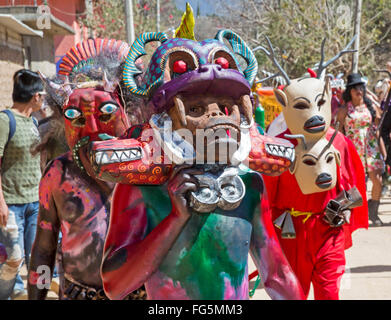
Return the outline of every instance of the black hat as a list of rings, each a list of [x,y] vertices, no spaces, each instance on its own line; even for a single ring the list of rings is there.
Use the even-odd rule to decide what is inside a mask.
[[[360,74],[356,73],[353,73],[349,75],[348,74],[346,87],[352,86],[360,84],[362,84],[366,85],[366,81],[362,78]]]

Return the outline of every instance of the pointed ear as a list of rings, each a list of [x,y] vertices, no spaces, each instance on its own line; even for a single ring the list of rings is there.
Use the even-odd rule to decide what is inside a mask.
[[[289,169],[289,172],[293,175],[294,175],[297,168],[298,162],[297,156],[296,156]]]
[[[331,81],[329,77],[327,75],[325,78],[325,86],[324,90],[326,94],[330,95],[331,93]]]
[[[287,98],[285,94],[282,90],[275,88],[273,89],[274,93],[274,94],[278,102],[284,107],[286,107],[288,104]]]
[[[339,151],[335,150],[335,156],[337,165],[340,166],[341,164],[341,157]]]

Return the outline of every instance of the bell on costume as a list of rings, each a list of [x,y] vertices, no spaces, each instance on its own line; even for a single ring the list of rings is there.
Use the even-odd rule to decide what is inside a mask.
[[[284,239],[292,239],[296,238],[296,235],[294,226],[293,221],[291,215],[288,211],[286,211],[276,219],[273,222],[276,227],[282,230],[281,233],[281,237]]]

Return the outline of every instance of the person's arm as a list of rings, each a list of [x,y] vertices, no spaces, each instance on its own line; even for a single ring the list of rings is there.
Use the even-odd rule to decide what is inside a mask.
[[[4,199],[2,188],[1,171],[2,158],[0,158],[0,228],[1,226],[5,227],[7,225],[8,217],[9,214],[8,207]]]
[[[390,137],[391,127],[391,115],[390,108],[389,106],[385,104],[383,114],[383,118],[381,122],[379,130],[380,132],[380,140],[386,150],[386,158],[389,158],[388,152],[390,151],[390,147],[391,141]],[[391,159],[386,159],[388,160],[387,163]]]
[[[377,127],[380,123],[382,116],[382,111],[380,107],[374,106],[374,108],[376,116],[375,120],[375,124]]]
[[[343,133],[344,135],[346,134],[345,129],[345,119],[347,115],[347,109],[346,105],[341,105],[338,109],[336,117],[336,121],[339,122],[339,131]]]
[[[53,174],[50,174],[51,170],[49,169],[40,182],[40,204],[37,227],[36,237],[32,249],[28,277],[28,294],[29,300],[45,300],[54,269],[58,238],[60,227],[60,221],[57,214],[55,202],[53,196]]]
[[[261,199],[259,210],[254,214],[252,223],[253,227],[251,238],[250,253],[254,263],[264,284],[267,293],[273,299],[301,300],[305,298],[303,292],[302,288],[299,282],[283,252],[273,226],[270,207],[267,198],[266,193],[264,188],[260,195]]]
[[[3,158],[5,151],[5,147],[7,143],[9,134],[9,123],[8,119],[4,120],[2,116],[0,119],[0,228],[1,226],[5,227],[7,225],[8,217],[9,214],[8,207],[5,201],[3,193],[2,184],[2,168]]]
[[[373,103],[376,107],[380,107],[380,103],[378,97],[372,92],[367,88],[367,95],[368,97]]]
[[[146,237],[144,236],[147,225],[147,219],[140,192],[134,187],[126,185],[117,185],[113,199],[111,220],[105,247],[101,273],[105,292],[110,299],[118,300],[123,298],[131,292],[142,286],[157,269],[189,220],[191,214],[188,208],[186,196],[187,192],[196,189],[196,179],[190,175],[201,173],[194,170],[188,169],[182,171],[169,181],[168,190],[172,205],[172,210]],[[129,188],[132,188],[131,197],[132,204],[125,203],[126,208],[118,206],[118,199],[126,199],[129,195]],[[126,234],[126,239],[119,241],[114,238],[121,234]],[[126,223],[120,219],[126,219],[127,230],[118,229]]]

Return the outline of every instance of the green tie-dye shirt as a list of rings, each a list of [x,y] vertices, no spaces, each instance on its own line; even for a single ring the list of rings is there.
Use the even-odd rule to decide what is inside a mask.
[[[40,154],[33,156],[31,152],[32,148],[39,142],[39,132],[31,117],[26,117],[13,112],[16,122],[16,129],[14,135],[5,148],[8,139],[9,131],[9,119],[6,114],[0,112],[0,147],[1,167],[1,181],[4,198],[7,204],[24,204],[34,202],[39,200],[39,182],[41,177],[40,162]]]

